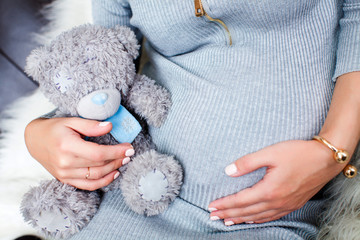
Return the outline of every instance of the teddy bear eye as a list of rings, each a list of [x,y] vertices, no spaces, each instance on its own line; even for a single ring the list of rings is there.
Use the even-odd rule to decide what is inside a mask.
[[[64,93],[71,88],[71,87],[74,83],[74,81],[72,78],[66,71],[60,70],[59,73],[58,71],[54,77],[54,82],[57,89],[62,93]]]

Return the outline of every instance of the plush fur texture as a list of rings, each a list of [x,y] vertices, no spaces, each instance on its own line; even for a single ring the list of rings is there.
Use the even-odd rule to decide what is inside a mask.
[[[129,95],[127,99],[127,104],[131,106],[132,108],[137,109],[136,112],[138,114],[142,117],[146,117],[149,124],[156,127],[160,127],[163,122],[165,121],[164,117],[169,110],[171,106],[170,97],[169,93],[162,88],[155,85],[155,81],[143,75],[137,75],[137,80],[132,87],[132,90]],[[153,99],[149,99],[149,96],[156,96],[160,98],[155,101]],[[159,102],[162,104],[157,104]],[[154,90],[154,86],[156,86]]]
[[[54,109],[54,107],[38,90],[32,94],[19,99],[8,107],[5,111],[1,113],[0,124],[1,133],[0,136],[0,187],[1,191],[0,204],[0,240],[12,240],[22,235],[29,234],[36,234],[35,230],[25,223],[20,213],[20,205],[23,194],[28,191],[30,187],[38,184],[39,180],[51,179],[51,175],[36,161],[29,154],[25,145],[24,138],[24,130],[27,124],[33,119]]]
[[[134,157],[127,167],[126,173],[123,177],[120,183],[123,195],[126,202],[129,206],[132,202],[137,202],[138,204],[132,208],[135,212],[149,216],[155,215],[163,212],[179,193],[182,182],[182,170],[179,164],[173,161],[173,157],[168,155],[160,154],[154,150],[150,150]],[[141,177],[145,176],[148,173],[153,171],[154,169],[163,173],[168,184],[168,189],[165,195],[160,200],[164,204],[160,204],[156,201],[148,201],[142,198],[137,185],[132,184],[134,181],[139,183]]]
[[[168,91],[147,77],[136,74],[134,60],[138,55],[139,46],[134,33],[129,28],[118,26],[112,29],[88,24],[75,27],[59,35],[50,45],[33,50],[27,59],[25,69],[26,73],[39,83],[39,88],[58,109],[54,117],[63,116],[79,117],[110,121],[106,119],[120,110],[127,113],[120,104],[132,113],[138,113],[137,119],[141,122],[142,131],[136,133],[130,142],[134,141],[135,159],[142,159],[131,163],[121,170],[121,176],[103,190],[107,191],[117,188],[121,188],[127,205],[136,212],[148,215],[158,214],[166,210],[169,205],[179,193],[182,182],[182,168],[173,156],[167,156],[156,152],[150,138],[147,133],[147,124],[152,124],[157,127],[161,126],[164,122],[171,105],[170,95]],[[82,191],[53,180],[44,182],[39,186],[30,190],[25,196],[21,207],[25,220],[49,237],[56,238],[67,238],[79,231],[91,220],[98,208],[100,201],[100,196],[98,192]],[[127,114],[124,121],[117,117],[116,122],[112,122],[113,130],[123,127],[122,137],[138,123],[132,122],[133,116]],[[88,138],[89,141],[108,145],[119,144],[115,132],[110,132],[104,136]],[[145,192],[151,195],[157,195],[159,199],[149,198],[140,192]],[[139,180],[150,175],[145,184],[140,184]],[[153,169],[158,169],[158,175],[152,176]],[[156,185],[157,192],[152,191]],[[158,176],[163,176],[160,180],[160,186]]]
[[[86,95],[96,90],[105,89],[120,89],[123,96],[127,95],[128,91],[134,80],[135,76],[135,66],[132,61],[137,55],[138,45],[134,34],[130,29],[123,27],[117,27],[110,30],[99,26],[87,25],[82,25],[61,34],[53,41],[51,45],[33,50],[26,61],[25,72],[40,83],[40,89],[49,100],[59,107],[60,112],[74,116],[78,116],[77,107],[77,102]],[[124,35],[129,38],[123,44],[115,44],[125,39]],[[82,86],[81,92],[77,87],[70,86],[76,82],[77,86]],[[87,83],[91,80],[91,84]]]
[[[62,219],[69,220],[65,222],[64,226],[69,228],[65,231],[60,230],[54,234],[46,228],[40,228],[40,230],[45,237],[67,238],[76,233],[88,223],[96,213],[100,203],[101,197],[99,193],[79,190],[71,186],[62,183],[56,180],[52,180],[50,181],[42,181],[39,186],[33,187],[25,194],[21,205],[24,218],[25,221],[30,223],[34,228],[38,228],[38,221],[40,217],[39,214],[46,212],[50,212],[60,210],[56,215],[62,215]],[[51,221],[51,219],[43,219],[43,222]]]
[[[329,200],[327,204],[327,209],[321,217],[321,225],[320,232],[318,236],[318,240],[340,240],[344,239],[355,240],[360,239],[360,180],[359,175],[352,179],[347,179],[341,174],[333,180],[331,187],[328,189]],[[360,169],[360,148],[358,147],[352,160],[353,165]]]

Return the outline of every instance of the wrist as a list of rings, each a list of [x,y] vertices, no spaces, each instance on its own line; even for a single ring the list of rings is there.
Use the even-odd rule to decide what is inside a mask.
[[[324,138],[340,149],[346,150],[352,157],[360,138],[360,95],[358,94],[360,90],[360,72],[353,72],[340,76],[337,80],[330,108],[323,126],[318,135]]]
[[[319,142],[325,146],[333,152],[333,158],[336,162],[341,164],[346,163],[350,160],[350,158],[349,154],[346,150],[337,148],[324,138],[320,136],[317,135],[313,137],[313,140],[315,140]]]
[[[355,151],[356,148],[359,140],[359,134],[355,133],[357,132],[352,130],[354,129],[350,127],[345,128],[344,130],[343,126],[338,126],[331,128],[324,125],[323,129],[319,132],[318,136],[320,136],[325,139],[338,149],[344,150],[349,154],[349,158],[348,159],[350,160]]]
[[[348,178],[352,178],[356,176],[358,171],[356,167],[350,164],[347,163],[349,163],[351,158],[348,152],[345,150],[337,148],[324,138],[318,135],[313,137],[313,140],[318,142],[333,152],[333,158],[335,163],[336,161],[337,165],[336,167],[335,164],[333,169],[342,169],[344,176]]]

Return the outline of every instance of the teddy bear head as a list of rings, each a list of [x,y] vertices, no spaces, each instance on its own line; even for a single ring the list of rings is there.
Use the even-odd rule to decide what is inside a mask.
[[[36,49],[31,52],[26,61],[25,72],[39,83],[39,88],[50,101],[57,107],[59,111],[72,116],[79,116],[90,119],[103,120],[111,116],[116,112],[120,105],[121,99],[126,98],[129,88],[132,84],[135,76],[135,66],[133,61],[138,55],[139,46],[133,31],[126,27],[118,26],[114,28],[107,28],[90,24],[86,24],[74,28],[61,34],[47,46],[43,46]]]

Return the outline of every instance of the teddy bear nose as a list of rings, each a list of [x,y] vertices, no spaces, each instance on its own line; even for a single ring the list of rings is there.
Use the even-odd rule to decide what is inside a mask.
[[[108,99],[108,94],[106,93],[99,93],[97,94],[91,98],[91,100],[94,104],[99,105],[104,105]]]

